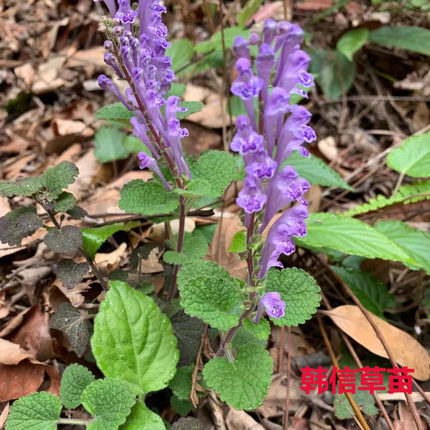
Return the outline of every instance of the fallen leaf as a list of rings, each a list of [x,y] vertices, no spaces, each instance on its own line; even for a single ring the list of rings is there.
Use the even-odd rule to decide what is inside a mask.
[[[61,382],[61,376],[59,373],[58,369],[54,366],[55,365],[45,366],[46,372],[50,380],[50,385],[47,391],[59,397],[60,388]]]
[[[296,8],[302,10],[315,10],[326,9],[333,5],[333,0],[303,0],[295,5]]]
[[[264,430],[264,427],[255,421],[249,414],[244,411],[234,409],[230,408],[226,418],[226,423],[229,430]]]
[[[273,1],[275,2],[270,2],[258,8],[257,12],[253,15],[251,17],[248,21],[249,22],[255,21],[256,23],[264,21],[269,18],[271,18],[279,12],[280,12],[283,7],[283,2],[281,1]]]
[[[4,339],[0,338],[0,364],[7,365],[15,365],[27,358],[34,358],[33,355],[23,350],[20,345],[17,344]]]
[[[92,66],[98,66],[104,68],[106,67],[106,65],[103,58],[104,58],[105,49],[101,46],[96,47],[85,50],[80,50],[73,54],[67,63],[67,67],[73,68],[91,65]]]
[[[430,377],[430,358],[425,348],[410,335],[394,326],[371,314],[372,318],[380,330],[391,350],[398,364],[414,369],[413,377],[419,380],[428,380]],[[382,344],[377,337],[372,327],[358,307],[353,305],[343,305],[328,311],[320,311],[329,316],[338,327],[360,344],[369,350],[373,353],[382,357],[388,358]]]
[[[107,270],[111,271],[116,270],[119,266],[122,258],[125,254],[127,247],[127,243],[122,243],[118,248],[110,253],[98,253],[95,255],[94,262],[102,271]]]
[[[66,119],[62,119],[58,118],[58,119],[53,120],[52,124],[51,124],[56,134],[61,136],[78,134],[87,137],[91,137],[94,133],[93,129],[87,126],[84,122]]]
[[[159,224],[154,224],[148,229],[145,237],[153,242],[160,243],[164,243],[165,238],[166,234],[165,227],[165,223],[157,223]],[[191,233],[196,229],[196,224],[194,218],[190,217],[186,217],[185,222],[185,233]],[[180,220],[176,219],[171,221],[171,227],[173,235],[177,235],[179,231],[179,221]]]
[[[3,326],[1,331],[0,332],[0,338],[6,337],[9,334],[22,324],[25,314],[27,314],[31,309],[30,307],[25,309],[18,314],[12,318]]]
[[[412,415],[407,405],[403,402],[399,402],[397,410],[398,414],[398,418],[396,415],[393,424],[395,430],[416,430],[417,428],[416,424]]]
[[[4,425],[8,416],[10,408],[10,404],[8,402],[3,409],[0,415],[0,429],[3,429],[4,427]]]
[[[13,366],[5,365],[0,365],[0,402],[20,398],[38,390],[44,380],[45,366],[41,364],[35,364],[27,362],[23,362]]]
[[[70,302],[73,306],[77,307],[81,305],[85,301],[85,297],[82,293],[88,290],[90,285],[92,281],[89,281],[77,284],[73,289],[69,290],[66,288],[64,288],[60,280],[57,278],[51,285],[50,296],[50,300],[57,304],[58,293],[57,295],[55,290],[59,290]]]
[[[54,91],[59,88],[65,84],[65,82],[60,76],[63,65],[66,59],[65,57],[57,56],[51,58],[46,62],[39,65],[37,78],[32,86],[32,92],[35,94],[40,94],[45,93],[50,91]]]
[[[335,160],[338,155],[338,149],[336,144],[336,140],[331,136],[329,136],[317,142],[317,144],[318,148],[323,155],[330,161],[331,161]]]
[[[246,277],[247,264],[245,260],[240,260],[237,255],[228,251],[231,245],[233,238],[237,232],[245,229],[241,223],[240,218],[236,216],[232,218],[224,217],[221,223],[219,223],[213,237],[207,257],[208,260],[216,262],[225,269],[232,275],[241,279],[245,279]]]

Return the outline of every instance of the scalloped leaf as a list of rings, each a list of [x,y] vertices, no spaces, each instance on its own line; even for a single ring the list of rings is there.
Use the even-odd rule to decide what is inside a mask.
[[[21,398],[14,402],[10,410],[6,423],[5,430],[57,430],[57,420],[59,419],[62,407],[59,399],[51,393],[45,392],[37,392]]]
[[[87,427],[88,430],[117,430],[119,426],[125,422],[126,418],[129,414],[132,407],[136,401],[136,394],[128,383],[118,378],[107,378],[94,381],[86,387],[82,394],[82,403],[85,408],[94,418]]]
[[[179,355],[176,346],[177,342],[172,332],[172,328],[167,316],[163,314],[152,299],[133,289],[124,282],[113,280],[94,322],[94,334],[91,341],[92,349],[98,365],[106,376],[118,377],[132,384],[145,393],[165,388],[174,375]]]
[[[178,206],[178,197],[173,193],[169,193],[164,186],[155,181],[145,182],[139,179],[135,179],[125,184],[120,193],[119,207],[126,212],[134,214],[150,215],[163,214],[174,211]]]
[[[40,179],[41,183],[47,191],[48,198],[53,199],[57,199],[60,195],[65,187],[66,189],[70,184],[74,183],[75,179],[78,175],[79,171],[76,165],[68,161],[63,161],[55,166],[47,169],[41,176]]]
[[[66,212],[72,209],[76,206],[77,201],[73,194],[68,192],[62,192],[58,197],[55,202],[55,204],[54,208],[55,212]]]
[[[40,180],[40,177],[35,177],[33,178],[26,178],[18,179],[11,181],[0,180],[0,195],[5,197],[22,196],[30,196],[40,191],[43,187]]]
[[[341,215],[350,217],[374,211],[398,203],[409,204],[424,200],[430,199],[430,181],[419,181],[414,183],[401,186],[396,195],[390,197],[386,197],[379,195],[375,198],[370,199],[367,203],[355,207],[346,212],[342,213]]]
[[[89,270],[89,265],[85,262],[77,264],[73,260],[69,259],[63,259],[58,264],[54,271],[66,289],[72,289],[75,285],[79,283]]]
[[[179,367],[173,379],[169,382],[169,387],[177,398],[183,400],[189,400],[191,392],[192,384],[192,376],[194,369],[194,365],[188,366]]]
[[[243,328],[251,333],[257,338],[262,340],[266,340],[269,338],[270,332],[271,331],[269,322],[265,319],[263,318],[262,317],[258,323],[254,323],[253,321],[246,319],[243,320],[242,324]]]
[[[38,229],[43,226],[43,222],[38,216],[35,208],[29,207],[31,208],[22,208],[16,209],[8,213],[4,216],[0,218],[0,242],[9,244],[11,246],[20,246],[22,239],[31,235]]]
[[[94,381],[95,377],[86,367],[78,364],[72,364],[66,368],[62,376],[60,390],[60,399],[64,406],[69,409],[76,409],[81,403],[82,394],[88,385]]]
[[[179,271],[177,281],[181,296],[181,304],[187,314],[201,318],[203,321],[220,330],[227,330],[237,324],[239,320],[239,311],[238,307],[240,299],[239,281],[235,278],[231,278],[228,272],[213,262],[205,261],[197,261],[183,265]]]
[[[266,292],[278,292],[282,300],[286,303],[285,316],[281,318],[277,319],[270,317],[271,321],[276,325],[281,326],[296,326],[303,323],[310,318],[316,312],[321,300],[320,289],[316,284],[315,279],[305,271],[295,268],[290,268],[281,270],[271,269],[268,274],[266,282]]]
[[[414,177],[430,177],[430,132],[426,133],[421,135],[412,136],[404,140],[399,148],[395,149],[388,154],[387,159],[387,165],[393,169],[403,174]],[[427,30],[429,34],[430,36],[430,31]]]
[[[45,235],[44,241],[48,248],[53,251],[58,253],[65,254],[69,255],[75,253],[82,244],[82,234],[79,228],[72,226],[68,225],[59,229],[52,229]]]
[[[273,363],[268,351],[254,344],[247,344],[239,350],[233,362],[229,362],[227,359],[218,357],[211,360],[206,364],[203,370],[203,376],[208,386],[213,389],[219,394],[221,399],[236,409],[241,409],[252,410],[260,406],[267,395],[271,381],[272,367]]]
[[[126,422],[120,428],[120,430],[165,430],[166,428],[161,417],[146,407],[145,403],[141,401],[137,401],[133,407],[130,414],[127,418]]]
[[[184,264],[193,260],[198,260],[206,255],[209,247],[208,243],[203,234],[198,232],[197,230],[192,233],[185,233],[183,248],[181,253],[171,250],[166,251],[163,256],[164,262],[171,264]]]

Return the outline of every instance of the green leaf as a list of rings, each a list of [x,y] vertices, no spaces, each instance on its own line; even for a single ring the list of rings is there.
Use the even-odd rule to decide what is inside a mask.
[[[102,162],[108,162],[127,158],[130,154],[125,147],[124,144],[125,135],[116,127],[112,127],[102,126],[96,133],[94,143],[95,141],[95,149],[94,153],[97,159]]]
[[[243,27],[249,19],[256,11],[261,4],[263,0],[248,0],[245,5],[242,9],[238,14],[237,17],[237,21],[239,25],[239,26]]]
[[[231,343],[233,350],[240,350],[243,346],[247,345],[252,344],[264,349],[267,347],[267,339],[261,339],[255,336],[252,332],[247,330],[243,327],[239,327],[239,328],[234,337]]]
[[[179,355],[176,346],[176,339],[173,334],[171,325],[166,315],[162,313],[152,299],[133,289],[124,283],[113,281],[96,317],[94,325],[94,334],[91,342],[93,353],[99,367],[106,376],[119,377],[134,385],[145,393],[163,389],[174,375]]]
[[[182,39],[176,40],[171,43],[170,47],[166,49],[166,55],[170,57],[172,61],[172,68],[175,72],[183,67],[188,64],[193,55],[193,44],[189,39],[183,38]]]
[[[387,198],[383,195],[379,195],[375,198],[370,199],[367,203],[355,207],[346,212],[344,212],[340,215],[347,216],[353,216],[370,212],[398,203],[408,204],[423,200],[430,199],[430,181],[419,181],[412,184],[408,184],[400,187],[396,195]]]
[[[388,154],[387,159],[387,165],[398,172],[414,177],[430,177],[430,132],[426,133],[421,135],[412,136],[404,140],[401,146]]]
[[[57,421],[60,416],[62,406],[58,398],[52,394],[47,392],[37,392],[21,398],[14,402],[10,410],[6,423],[5,430],[57,430]]]
[[[77,264],[73,260],[69,259],[62,259],[59,263],[55,270],[56,274],[61,281],[63,285],[66,289],[72,289],[75,285],[79,283],[89,270],[89,265],[85,262]]]
[[[188,366],[179,367],[173,379],[169,382],[169,387],[177,398],[183,400],[189,400],[191,392],[192,384],[192,376],[194,369],[194,365]]]
[[[310,66],[310,72],[315,75],[315,79],[322,89],[326,98],[334,100],[340,98],[342,95],[347,93],[351,87],[354,80],[355,70],[355,64],[347,59],[342,53],[336,50],[330,51],[321,48],[309,50],[312,59]]]
[[[228,250],[230,252],[236,253],[240,253],[245,252],[247,247],[246,242],[247,231],[245,230],[241,230],[235,234],[233,238],[230,246]]]
[[[375,229],[379,232],[383,234],[391,240],[410,256],[413,260],[412,264],[406,264],[410,267],[415,269],[419,268],[423,269],[430,274],[430,234],[422,230],[416,228],[412,228],[402,222],[392,220],[394,221],[378,221],[375,226]]]
[[[89,350],[90,336],[90,329],[88,321],[88,316],[78,308],[73,307],[69,302],[60,304],[56,312],[50,321],[50,328],[59,330],[65,333],[74,352],[81,358]]]
[[[212,262],[206,261],[196,261],[189,264],[184,264],[179,270],[177,281],[179,289],[181,293],[181,304],[187,314],[201,318],[203,321],[220,330],[227,330],[237,324],[239,320],[238,306],[240,299],[239,280],[231,278],[227,271]]]
[[[82,394],[86,387],[94,381],[94,375],[84,366],[77,364],[72,364],[66,368],[62,376],[60,391],[60,399],[64,406],[69,409],[76,409],[81,403]]]
[[[172,424],[172,430],[204,430],[204,425],[202,421],[193,417],[183,417],[179,419],[179,420]]]
[[[353,188],[349,185],[346,182],[336,171],[329,166],[321,159],[313,155],[309,158],[304,157],[297,152],[295,150],[288,158],[284,164],[292,165],[296,169],[300,176],[308,180],[310,183],[325,186],[342,188],[353,191]]]
[[[129,414],[132,407],[136,401],[136,395],[129,384],[122,380],[117,378],[106,378],[94,381],[86,387],[82,394],[82,403],[85,408],[94,418],[87,427],[88,430],[116,430],[119,426],[125,422],[126,418]]]
[[[221,52],[223,51],[222,40],[222,35],[220,30],[212,35],[209,41],[202,42],[195,46],[195,51],[202,54],[207,53],[213,50]],[[245,39],[249,39],[250,31],[239,27],[232,27],[224,29],[224,36],[225,48],[229,49],[233,47],[234,40],[237,36],[241,36]]]
[[[324,247],[331,248],[346,254],[362,256],[368,258],[378,258],[389,260],[400,261],[406,263],[413,263],[413,259],[409,255],[386,236],[367,224],[355,219],[328,213],[317,213],[311,214],[307,221],[307,237],[295,238],[296,243],[305,247]]]
[[[171,85],[170,91],[168,92],[167,96],[169,96],[173,95],[178,97],[181,98],[183,94],[184,94],[186,89],[186,85],[180,83],[174,82]]]
[[[119,231],[129,231],[136,227],[141,223],[137,222],[128,222],[126,223],[116,223],[103,226],[99,227],[89,228],[82,228],[81,230],[83,237],[83,243],[82,245],[85,252],[90,258],[93,258],[100,247],[107,239],[115,233]]]
[[[152,181],[148,182],[138,179],[126,183],[121,191],[120,196],[119,207],[129,213],[136,214],[151,215],[168,213],[174,211],[178,206],[178,197],[173,193],[169,193],[164,186],[157,182]]]
[[[261,318],[258,323],[254,323],[253,321],[246,319],[243,320],[242,324],[244,329],[245,329],[250,332],[256,337],[263,340],[267,340],[270,334],[270,326],[269,322],[265,319]]]
[[[383,282],[366,272],[356,269],[350,269],[339,266],[332,266],[332,268],[343,280],[351,289],[364,307],[371,312],[378,316],[383,318],[383,312],[389,307],[394,307],[396,304],[395,296],[389,292]]]
[[[202,258],[207,254],[208,248],[208,244],[205,238],[202,234],[197,231],[190,233],[185,233],[183,248],[181,253],[174,251],[166,251],[163,257],[164,261],[170,264],[184,264],[193,260],[198,260]]]
[[[209,197],[217,198],[221,196],[225,189],[231,182],[236,174],[237,168],[236,162],[233,156],[226,152],[213,150],[215,151],[207,151],[202,154],[196,163],[190,166],[190,168],[192,179],[189,184],[189,189],[197,195],[203,195]]]
[[[430,31],[422,27],[414,26],[387,26],[389,27],[384,27],[374,30],[370,33],[369,40],[377,44],[388,47],[392,47],[404,49],[414,52],[430,56]]]
[[[105,120],[118,122],[123,123],[129,125],[129,120],[134,116],[132,112],[127,109],[121,102],[111,104],[103,107],[96,112],[95,118],[101,120]]]
[[[346,56],[348,60],[353,61],[353,57],[355,53],[363,46],[367,39],[370,31],[366,28],[357,28],[349,31],[342,35],[342,36],[338,41],[336,46],[337,50]]]
[[[63,161],[55,166],[47,169],[41,176],[40,179],[41,183],[48,192],[48,198],[55,200],[61,195],[63,188],[67,188],[70,184],[74,183],[76,177],[78,176],[79,172],[78,168],[72,163],[67,161]]]
[[[165,426],[161,417],[147,408],[143,401],[137,401],[133,407],[130,414],[127,418],[126,422],[120,428],[120,430],[165,430]]]
[[[73,194],[66,192],[62,192],[58,197],[55,202],[55,206],[54,208],[55,212],[66,212],[70,210],[75,207],[77,201]]]
[[[251,410],[260,406],[267,395],[271,381],[272,365],[272,359],[267,351],[253,344],[249,344],[242,347],[238,352],[233,363],[224,358],[215,358],[209,361],[205,366],[203,370],[203,375],[205,380],[209,387],[215,390],[219,394],[221,399],[236,409],[242,409]]]
[[[48,248],[55,252],[63,254],[72,254],[77,251],[78,248],[82,246],[82,234],[78,227],[70,226],[66,226],[59,229],[53,229],[48,232],[45,237],[44,241]]]
[[[170,403],[172,408],[180,415],[186,415],[191,412],[192,408],[193,410],[193,405],[191,401],[190,400],[186,400],[180,399],[176,396],[172,396],[170,399]]]
[[[8,213],[4,216],[0,218],[0,242],[12,246],[20,246],[23,238],[30,236],[44,224],[38,216],[35,208],[29,207],[31,208],[22,208],[16,209]]]
[[[180,354],[178,365],[182,366],[185,365],[190,365],[194,363],[198,352],[203,332],[205,327],[205,323],[199,319],[189,316],[182,309],[173,315],[170,319],[172,324],[174,334],[178,342],[178,347]]]
[[[0,180],[0,196],[8,197],[19,196],[31,196],[36,193],[40,191],[43,187],[40,180],[40,177],[36,177],[32,178],[28,178],[18,179],[11,181]]]
[[[186,118],[192,114],[196,112],[197,112],[201,111],[204,105],[201,102],[197,101],[185,101],[179,103],[179,106],[187,108],[187,111],[183,112],[178,112],[177,114],[177,118],[181,120]]]
[[[306,272],[300,269],[294,268],[279,270],[271,269],[268,274],[266,282],[265,292],[278,292],[282,300],[286,303],[285,316],[278,319],[270,318],[275,325],[282,326],[296,326],[303,323],[310,318],[316,311],[321,300],[320,289],[316,284],[314,278]]]

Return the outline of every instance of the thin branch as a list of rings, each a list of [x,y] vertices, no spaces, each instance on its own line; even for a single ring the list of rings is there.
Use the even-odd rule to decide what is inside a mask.
[[[197,379],[199,367],[199,362],[200,362],[204,344],[205,339],[207,335],[208,328],[208,324],[206,324],[204,330],[202,334],[199,348],[198,353],[196,359],[195,365],[192,376],[192,385],[190,395],[190,399],[193,404],[194,407],[196,408],[198,404],[198,399],[196,394],[195,393],[196,389]]]

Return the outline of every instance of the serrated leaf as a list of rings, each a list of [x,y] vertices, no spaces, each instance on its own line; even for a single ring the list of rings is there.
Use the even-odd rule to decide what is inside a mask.
[[[166,55],[170,57],[172,62],[172,68],[175,72],[185,66],[189,62],[193,55],[193,44],[189,39],[185,38],[181,38],[181,39],[173,41],[170,46],[166,50]]]
[[[157,214],[168,213],[175,210],[178,206],[178,197],[173,193],[169,193],[164,186],[155,181],[145,182],[142,180],[136,179],[125,184],[121,191],[120,196],[119,207],[126,212],[134,214],[153,215]]]
[[[78,248],[82,246],[82,234],[79,228],[72,226],[66,226],[59,229],[53,229],[48,232],[45,237],[44,241],[48,248],[55,252],[68,255],[72,254],[76,252]]]
[[[182,120],[186,118],[192,114],[201,111],[204,105],[201,102],[197,101],[185,101],[179,103],[179,106],[187,108],[187,111],[183,112],[178,112],[177,114],[177,118]]]
[[[346,254],[362,256],[368,258],[379,258],[387,260],[401,261],[405,263],[413,263],[413,259],[391,240],[387,237],[369,225],[355,219],[328,213],[316,213],[310,215],[306,222],[308,232],[306,237],[298,238],[294,239],[300,246],[323,247],[331,248]]]
[[[137,401],[133,407],[130,414],[127,418],[126,422],[120,428],[120,430],[165,430],[166,428],[161,417],[147,408],[145,404],[141,401]]]
[[[55,202],[55,206],[54,208],[55,212],[66,212],[70,210],[75,207],[77,201],[73,194],[66,192],[62,192],[58,197]]]
[[[12,246],[20,246],[22,239],[33,234],[38,229],[43,226],[43,222],[38,216],[35,208],[20,208],[12,211],[0,218],[0,242]]]
[[[343,94],[348,92],[351,87],[354,80],[355,72],[355,64],[347,59],[342,53],[336,50],[327,50],[320,48],[309,50],[309,53],[312,59],[310,65],[310,72],[315,76],[315,80],[322,89],[325,96],[330,99],[334,100],[340,98]]]
[[[79,309],[74,307],[69,303],[61,303],[56,312],[50,321],[50,328],[60,330],[66,334],[72,348],[79,357],[82,357],[87,351],[89,347],[90,335],[90,329],[87,316],[80,311]]]
[[[414,177],[430,177],[430,132],[426,133],[421,135],[412,136],[404,140],[400,147],[390,152],[387,157],[387,165],[398,172]]]
[[[194,369],[194,365],[188,366],[178,367],[177,371],[173,379],[169,382],[169,387],[177,398],[183,400],[189,400],[191,392],[192,384],[192,376]]]
[[[396,303],[395,296],[389,292],[383,282],[366,272],[356,269],[350,269],[339,266],[332,266],[332,268],[344,281],[348,285],[364,307],[379,317],[383,317],[383,312],[389,307],[393,307]]]
[[[396,195],[390,197],[386,197],[379,195],[375,198],[370,199],[367,203],[354,207],[348,211],[341,214],[344,216],[354,216],[374,211],[398,203],[408,204],[423,200],[430,199],[430,181],[420,181],[412,184],[408,184],[400,187]]]
[[[93,258],[101,246],[108,238],[114,234],[119,231],[129,231],[134,228],[141,224],[138,222],[129,222],[127,223],[119,223],[111,224],[103,226],[90,228],[82,228],[81,230],[83,237],[82,247],[87,255],[91,258]]]
[[[103,163],[126,158],[131,154],[125,147],[124,144],[125,135],[116,127],[111,127],[103,126],[97,130],[95,137],[95,149],[94,154],[97,159]]]
[[[236,253],[240,253],[245,252],[247,247],[246,242],[246,238],[247,234],[246,230],[240,230],[235,234],[233,238],[230,246],[228,250],[230,252]]]
[[[247,330],[243,327],[239,327],[239,328],[234,337],[231,343],[233,349],[238,350],[246,345],[252,344],[264,349],[267,347],[267,339],[261,339],[256,336],[250,331]]]
[[[134,116],[132,112],[127,109],[121,102],[111,104],[103,107],[97,111],[95,117],[96,119],[114,121],[122,122],[128,124],[130,119]]]
[[[370,33],[369,40],[380,45],[388,47],[395,47],[430,56],[430,31],[426,28],[415,26],[385,26],[375,30]]]
[[[81,403],[82,394],[86,387],[94,381],[95,377],[86,367],[78,364],[72,364],[66,368],[62,376],[60,390],[60,400],[65,407],[69,409],[76,409]]]
[[[37,392],[21,398],[14,402],[10,410],[6,423],[5,430],[57,430],[57,421],[60,416],[62,406],[58,398],[52,394],[47,392]]]
[[[341,188],[353,191],[353,188],[349,185],[346,182],[336,171],[329,166],[321,159],[313,155],[309,158],[306,158],[294,151],[288,158],[285,164],[291,165],[296,169],[300,176],[308,180],[312,184]]]
[[[207,53],[213,50],[221,52],[223,51],[222,38],[222,34],[220,30],[212,35],[209,41],[202,42],[195,46],[195,51],[202,54]],[[224,38],[225,48],[229,49],[233,47],[234,40],[237,36],[241,36],[246,40],[249,38],[250,32],[249,30],[238,27],[232,27],[224,29]]]
[[[0,180],[0,196],[8,197],[19,196],[30,196],[40,191],[43,187],[38,176],[33,178],[26,178],[18,179],[11,181]]]
[[[269,338],[270,332],[270,326],[269,322],[265,319],[263,318],[262,317],[258,323],[256,323],[250,320],[246,319],[243,320],[242,323],[244,329],[250,332],[256,337],[259,339],[266,340]]]
[[[236,409],[242,409],[251,410],[260,406],[267,395],[271,381],[272,365],[272,359],[267,351],[253,344],[249,344],[242,347],[238,352],[233,363],[224,358],[215,358],[209,361],[205,366],[203,370],[203,375],[205,380],[209,387],[213,389],[219,394],[221,399]]]
[[[170,264],[184,264],[193,260],[198,260],[206,255],[209,247],[207,242],[204,236],[196,231],[192,233],[185,233],[183,248],[181,253],[174,251],[166,251],[163,257],[164,261]]]
[[[204,430],[204,425],[202,421],[193,417],[182,417],[177,421],[172,424],[172,430]]]
[[[197,194],[215,198],[221,196],[225,188],[230,184],[234,177],[237,169],[234,157],[230,154],[223,151],[205,151],[200,157],[197,162],[190,166],[191,174],[192,178],[188,188]]]
[[[181,304],[187,314],[201,318],[203,321],[220,330],[227,330],[237,324],[239,320],[239,313],[237,307],[240,300],[240,296],[239,283],[237,279],[231,278],[227,271],[212,262],[206,261],[196,261],[189,264],[184,264],[179,270],[177,281],[181,296]]]
[[[261,4],[263,0],[248,0],[245,5],[242,9],[238,14],[237,17],[237,21],[239,25],[239,26],[243,27],[249,19],[256,11]]]
[[[310,318],[316,311],[321,300],[320,289],[316,284],[314,278],[306,272],[300,269],[294,268],[279,270],[271,269],[268,274],[266,282],[266,292],[278,292],[282,300],[286,303],[285,316],[281,318],[277,319],[270,317],[271,321],[276,325],[281,326],[296,326],[303,323]]]
[[[370,31],[366,28],[357,28],[349,31],[342,35],[342,36],[338,41],[336,46],[337,50],[343,54],[351,61],[353,61],[353,57],[355,53],[363,46],[367,39]]]
[[[165,387],[174,375],[179,354],[176,348],[176,339],[173,334],[171,325],[166,315],[162,313],[152,299],[133,289],[124,283],[114,281],[109,283],[111,287],[107,294],[94,321],[94,334],[91,341],[92,349],[98,365],[106,376],[119,377],[132,384],[145,393],[159,390]]]
[[[179,366],[188,365],[194,363],[198,352],[201,340],[201,337],[205,327],[205,323],[199,319],[189,316],[182,309],[173,315],[170,319],[172,324],[174,334],[178,342],[178,347],[180,354],[180,358],[178,364]]]
[[[375,229],[383,234],[391,240],[404,251],[414,260],[412,264],[408,264],[408,267],[415,268],[421,268],[430,274],[430,234],[422,230],[416,228],[412,228],[402,222],[393,220],[394,221],[378,221],[375,225]]]
[[[94,381],[86,387],[82,394],[82,403],[85,408],[94,418],[87,427],[88,430],[116,430],[119,426],[125,422],[126,418],[129,414],[132,407],[136,401],[136,395],[129,384],[122,380],[117,378],[106,378]]]
[[[68,187],[68,185],[74,183],[75,179],[78,175],[79,171],[75,164],[68,161],[63,161],[55,166],[47,169],[41,176],[40,179],[41,183],[47,191],[48,198],[55,200],[61,194],[63,189]]]
[[[69,259],[62,259],[59,263],[55,270],[56,275],[57,275],[66,289],[72,289],[75,285],[79,283],[88,271],[89,270],[89,266],[86,262],[77,264],[73,260]]]

